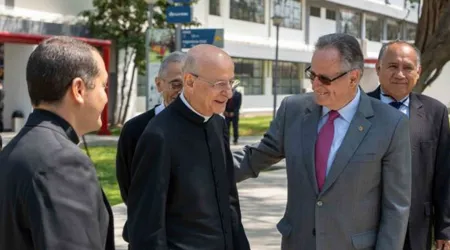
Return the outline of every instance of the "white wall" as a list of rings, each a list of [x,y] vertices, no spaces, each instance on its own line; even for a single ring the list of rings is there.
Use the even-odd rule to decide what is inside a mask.
[[[224,50],[233,56],[247,58],[257,58],[275,60],[276,27],[272,25],[270,18],[274,13],[270,13],[272,0],[265,0],[265,23],[256,23],[240,20],[230,19],[230,1],[221,1],[221,16],[209,15],[209,0],[200,0],[193,8],[194,15],[201,24],[200,28],[223,28],[225,40]],[[309,46],[305,44],[305,8],[302,9],[303,21],[303,28],[300,30],[280,27],[279,40],[279,56],[280,60],[303,62],[309,58],[312,50]]]
[[[32,109],[32,108],[28,93],[25,70],[29,56],[36,46],[30,45],[5,44],[4,51],[4,85],[5,95],[4,106],[5,104],[3,115],[5,129],[11,129],[11,115],[15,110],[19,110],[23,112],[26,120]]]
[[[327,10],[325,8],[321,8],[322,16],[321,18],[313,16],[310,17],[310,27],[309,44],[313,44],[317,41],[319,37],[325,35],[325,34],[334,33],[336,32],[336,28],[337,26],[336,21],[332,20],[329,20],[325,18],[325,14],[323,12]]]
[[[448,107],[450,107],[450,86],[449,82],[450,76],[450,62],[447,62],[447,63],[444,67],[441,74],[431,85],[432,86],[427,87],[423,93],[424,94],[432,97],[440,101]]]
[[[15,7],[24,8],[39,11],[54,13],[59,13],[65,15],[78,15],[82,10],[92,9],[92,0],[33,0],[15,0]]]

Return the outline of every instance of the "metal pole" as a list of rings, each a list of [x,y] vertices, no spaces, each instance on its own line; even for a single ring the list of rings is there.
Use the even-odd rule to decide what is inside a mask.
[[[176,24],[176,29],[175,40],[176,38],[175,46],[175,50],[177,51],[181,51],[181,24]]]
[[[153,12],[153,4],[148,4],[148,27],[146,31],[145,46],[145,52],[146,72],[146,92],[145,90],[146,96],[146,100],[145,104],[146,110],[150,110],[150,102],[149,104],[151,91],[150,68],[150,34],[152,24]]]
[[[273,77],[273,91],[272,89],[273,95],[273,118],[274,120],[276,115],[277,99],[277,89],[278,83],[277,85],[278,77],[278,52],[279,48],[278,44],[279,38],[279,25],[277,25],[276,28],[276,42],[275,61],[275,67]]]

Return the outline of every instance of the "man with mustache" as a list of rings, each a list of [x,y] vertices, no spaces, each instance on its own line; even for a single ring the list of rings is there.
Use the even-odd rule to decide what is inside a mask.
[[[450,133],[447,107],[435,99],[412,91],[418,80],[421,72],[420,59],[420,52],[415,46],[404,41],[393,41],[384,45],[380,51],[376,69],[379,78],[380,86],[368,95],[392,106],[409,117],[412,154],[412,190],[410,214],[404,250],[431,250],[432,233],[434,225],[434,236],[436,240],[437,250],[450,250],[450,170],[449,153]]]

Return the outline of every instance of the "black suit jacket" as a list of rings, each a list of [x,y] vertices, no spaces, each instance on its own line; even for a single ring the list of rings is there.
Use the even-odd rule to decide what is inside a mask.
[[[242,102],[242,94],[239,92],[235,90],[234,91],[232,97],[227,101],[226,112],[232,112],[236,114],[238,114],[240,110]]]
[[[78,137],[70,125],[60,117],[50,112],[42,110],[34,110],[24,127],[19,133],[0,153],[0,249],[41,250],[94,250],[114,250],[114,232],[112,211],[100,187],[95,168],[89,158],[76,146],[79,141]]]
[[[128,193],[128,230],[131,249],[209,250],[249,250],[249,244],[242,225],[238,194],[234,174],[233,160],[228,142],[225,120],[220,115],[213,115],[207,122],[188,108],[179,97],[172,104],[150,121],[138,143],[131,167],[131,171],[135,173]]]
[[[138,141],[142,134],[149,121],[155,116],[155,108],[152,109],[137,116],[131,119],[125,123],[121,131],[117,147],[116,164],[116,175],[120,189],[121,195],[123,200],[126,205],[127,203],[128,193],[130,186],[131,180],[134,173],[131,172],[131,165],[132,161]],[[123,233],[123,239],[128,243],[127,222],[125,222]]]
[[[449,150],[450,136],[448,112],[447,108],[440,102],[430,97],[411,92],[409,110],[411,147],[412,151],[412,190],[411,205],[408,229],[408,238],[412,250],[420,250],[431,249],[432,240],[431,235],[434,220],[435,235],[437,239],[450,239],[450,195],[449,191],[450,181],[450,171]],[[367,95],[380,99],[380,87]]]

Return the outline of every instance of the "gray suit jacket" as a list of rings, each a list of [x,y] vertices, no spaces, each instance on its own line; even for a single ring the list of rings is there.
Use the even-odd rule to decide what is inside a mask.
[[[238,181],[257,176],[262,171],[286,157],[288,185],[288,198],[285,213],[277,227],[282,235],[282,249],[303,250],[343,250],[358,249],[401,250],[403,246],[409,214],[411,187],[411,155],[408,120],[401,112],[368,96],[361,91],[361,97],[358,109],[341,144],[321,192],[318,191],[315,174],[314,157],[314,147],[316,139],[318,123],[322,108],[315,103],[312,95],[308,94],[287,97],[282,102],[275,119],[259,144],[245,147],[243,151],[235,153],[235,159],[240,163],[236,175]]]

